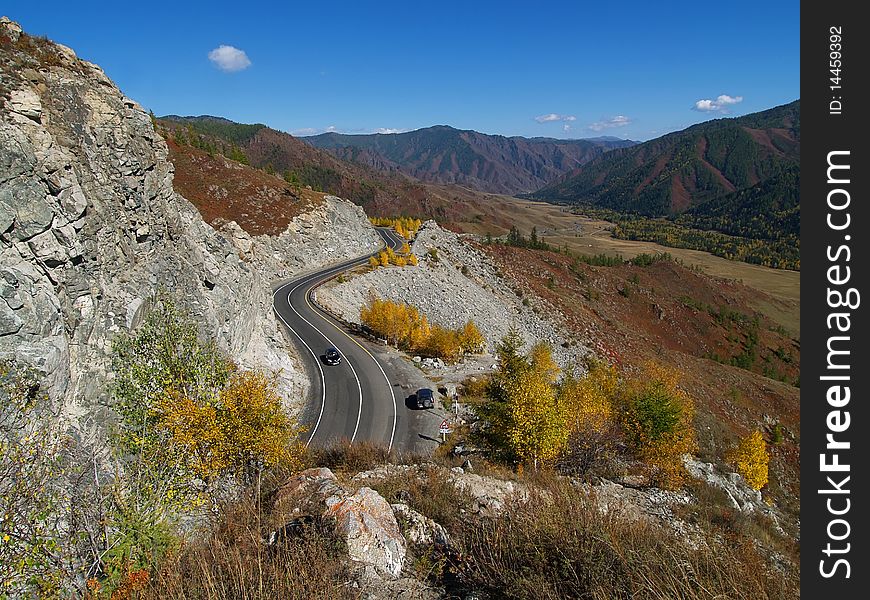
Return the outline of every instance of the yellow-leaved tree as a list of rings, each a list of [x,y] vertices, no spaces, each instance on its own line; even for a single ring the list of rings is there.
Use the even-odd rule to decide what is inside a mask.
[[[617,434],[613,404],[613,399],[618,387],[619,379],[615,368],[596,361],[589,361],[587,373],[582,377],[576,377],[570,373],[564,376],[558,387],[558,401],[569,431],[569,439],[565,454],[560,460],[560,469],[583,475],[611,456],[616,450]]]
[[[479,353],[484,351],[486,347],[486,339],[472,320],[469,320],[459,331],[459,342],[464,353]]]
[[[542,463],[547,464],[555,460],[564,447],[567,440],[567,433],[561,413],[557,405],[554,389],[542,374],[531,369],[519,375],[507,391],[511,422],[507,437],[515,453],[524,461],[531,461],[536,470]]]
[[[301,453],[296,440],[299,430],[295,422],[285,413],[273,379],[258,371],[236,371],[215,402],[199,403],[192,399],[178,394],[169,394],[161,404],[161,417],[157,426],[169,432],[169,443],[177,446],[179,455],[196,476],[206,481],[221,475],[234,474],[250,482],[265,467],[279,464],[296,467]]]
[[[433,325],[429,336],[423,349],[425,353],[432,356],[441,358],[449,363],[453,363],[457,361],[461,352],[461,346],[459,336],[456,331]]]
[[[559,405],[554,384],[555,378],[558,374],[549,346],[543,343],[536,344],[526,356],[520,354],[522,339],[513,327],[497,346],[499,366],[492,378],[489,393],[492,403],[488,417],[492,426],[491,437],[493,442],[504,447],[508,455],[518,460],[531,463],[536,470],[541,464],[552,463],[564,449],[568,435],[563,412]]]
[[[749,486],[756,490],[761,490],[768,482],[769,457],[767,451],[767,445],[760,431],[756,430],[740,440],[737,446],[726,455],[726,460],[735,466],[736,470],[747,482]]]
[[[426,317],[411,305],[378,298],[372,295],[360,311],[360,322],[389,343],[404,350],[412,351],[439,358],[451,363],[456,362],[463,353],[468,354],[482,351],[486,345],[485,339],[471,320],[460,331],[429,324]]]
[[[548,383],[553,384],[559,376],[560,370],[553,357],[551,347],[545,341],[538,341],[532,346],[527,357],[530,364],[531,369]]]

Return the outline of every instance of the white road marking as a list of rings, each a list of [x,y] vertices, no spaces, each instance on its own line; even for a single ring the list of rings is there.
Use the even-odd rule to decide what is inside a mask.
[[[393,421],[388,450],[392,449],[397,423],[397,405],[394,390],[381,364],[370,351],[330,320],[320,315],[320,318],[357,345],[372,359],[382,374],[392,397],[393,407]],[[287,296],[287,304],[294,313],[327,340],[330,345],[336,346],[330,338],[298,312],[292,305],[289,298],[296,289],[312,280],[330,275],[337,271],[344,271],[351,267],[356,260],[346,264],[313,274],[303,278],[291,289]],[[304,344],[314,359],[320,373],[322,388],[321,406],[318,418],[306,444],[306,448],[310,444],[322,420],[326,398],[324,373],[318,357],[297,331],[281,316],[279,311],[275,307],[275,312],[288,329]],[[360,402],[356,424],[351,442],[355,441],[360,421],[363,402],[361,383],[351,362],[348,358],[347,363],[350,367],[358,386]],[[307,290],[305,297],[306,303],[313,311],[318,312],[309,300],[311,290]],[[276,289],[273,295],[273,308],[275,298],[279,292],[293,283],[292,281]],[[389,230],[387,234],[395,246],[399,243]],[[315,282],[319,284],[323,280]]]
[[[322,367],[315,353],[302,337],[283,317],[275,307],[274,300],[278,292],[290,284],[286,284],[276,290],[273,294],[273,305],[274,311],[289,330],[298,338],[311,354],[318,368],[321,379],[321,387],[322,391],[320,411],[317,420],[305,445],[309,446],[319,426],[323,416],[325,405],[326,396],[325,385],[325,378]]]

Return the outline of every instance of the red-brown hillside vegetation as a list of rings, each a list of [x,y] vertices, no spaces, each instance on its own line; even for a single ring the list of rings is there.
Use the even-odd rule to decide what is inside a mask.
[[[800,423],[799,388],[800,346],[779,327],[751,309],[749,300],[760,293],[735,282],[714,278],[686,268],[670,260],[659,260],[650,265],[591,266],[564,254],[516,248],[503,245],[483,245],[483,249],[496,261],[506,278],[541,311],[558,311],[578,339],[592,344],[598,354],[630,370],[650,360],[674,366],[683,374],[683,386],[697,403],[696,427],[703,457],[718,461],[732,442],[756,428],[765,427],[772,454],[770,490],[780,504],[797,514],[799,510],[799,443]]]
[[[321,201],[324,194],[301,188],[294,188],[282,179],[216,154],[212,155],[190,146],[179,146],[171,138],[167,140],[170,151],[170,158],[175,167],[174,188],[194,204],[207,222],[213,224],[220,219],[236,221],[244,230],[253,235],[281,233],[295,216],[309,209]]]

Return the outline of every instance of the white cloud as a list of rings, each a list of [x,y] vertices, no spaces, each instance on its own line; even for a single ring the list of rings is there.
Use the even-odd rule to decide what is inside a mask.
[[[553,113],[542,115],[533,118],[539,123],[542,123],[560,121],[566,121],[570,122],[576,120],[576,117],[572,115],[564,115]]]
[[[249,67],[252,63],[244,51],[229,45],[220,45],[208,53],[208,58],[220,69],[226,72],[234,72],[243,70]]]
[[[723,93],[714,100],[708,99],[704,99],[696,101],[693,108],[694,110],[702,112],[718,112],[727,113],[729,106],[742,102],[744,97],[740,96],[731,96]]]
[[[406,129],[392,128],[377,128],[371,133],[382,134],[394,134],[403,133],[407,131]]]
[[[302,128],[290,131],[291,135],[296,136],[308,136],[317,134],[319,131],[318,129],[310,127],[305,127],[307,128]]]
[[[632,121],[629,117],[622,115],[621,114],[589,124],[587,128],[592,131],[599,132],[608,129],[622,127],[629,125]]]
[[[570,124],[565,124],[563,127],[563,131],[567,133],[567,132],[571,131],[572,128]]]

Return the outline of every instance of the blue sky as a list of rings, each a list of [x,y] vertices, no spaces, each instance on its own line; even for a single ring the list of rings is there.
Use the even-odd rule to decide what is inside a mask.
[[[712,118],[741,115],[786,103],[799,98],[799,2],[567,2],[533,5],[527,2],[319,2],[99,3],[6,1],[0,10],[33,34],[42,34],[73,48],[81,57],[100,64],[125,93],[158,114],[213,114],[244,122],[259,122],[296,134],[335,130],[349,133],[414,129],[441,123],[495,134],[575,138],[605,135],[644,140]]]

